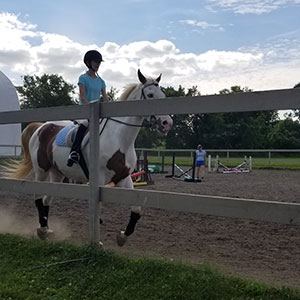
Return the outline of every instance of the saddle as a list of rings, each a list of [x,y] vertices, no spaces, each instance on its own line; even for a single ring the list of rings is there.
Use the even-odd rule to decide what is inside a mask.
[[[56,145],[63,147],[69,147],[71,148],[73,144],[78,130],[79,124],[71,124],[67,126],[60,130],[56,136],[55,141]],[[87,179],[89,179],[89,172],[88,167],[82,154],[82,150],[87,145],[89,140],[89,136],[85,134],[85,135],[81,144],[80,155],[79,165],[80,165]]]
[[[67,147],[71,148],[73,144],[79,125],[80,124],[70,124],[59,131],[57,135],[56,134],[55,142],[57,146],[66,147]],[[81,149],[85,148],[86,144],[87,145],[89,140],[87,135],[84,136],[81,146]]]

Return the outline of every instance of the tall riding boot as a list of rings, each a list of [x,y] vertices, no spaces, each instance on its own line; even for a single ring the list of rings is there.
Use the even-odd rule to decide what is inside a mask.
[[[80,158],[79,149],[80,151],[82,141],[84,137],[84,135],[87,129],[84,125],[80,124],[78,128],[76,136],[70,152],[67,163],[67,166],[71,167],[74,163],[79,163]]]

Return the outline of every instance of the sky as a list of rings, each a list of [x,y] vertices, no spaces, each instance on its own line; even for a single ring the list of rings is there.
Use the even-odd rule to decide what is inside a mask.
[[[137,82],[137,69],[141,68],[142,74],[156,78],[162,72],[161,85],[188,88],[196,86],[202,95],[214,94],[223,89],[238,85],[256,91],[291,88],[300,82],[300,0],[120,0],[99,1],[95,0],[78,1],[74,0],[0,0],[0,70],[16,85],[22,85],[22,76],[26,75],[59,74],[69,83],[76,85],[79,75],[87,71],[82,61],[85,52],[91,49],[95,49],[101,52],[104,60],[99,69],[99,75],[105,80],[108,90],[113,87],[120,91],[129,83]]]

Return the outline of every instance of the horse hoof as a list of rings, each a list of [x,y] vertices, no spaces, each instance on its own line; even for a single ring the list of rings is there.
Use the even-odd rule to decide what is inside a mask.
[[[139,214],[141,214],[141,207],[139,206],[133,206],[131,209],[132,212]]]
[[[118,246],[122,247],[126,242],[128,237],[126,236],[124,231],[120,231],[120,232],[117,236],[117,242]]]
[[[45,227],[40,227],[38,228],[37,229],[37,233],[38,237],[42,240],[45,240],[51,238],[54,234],[54,232],[52,230]]]

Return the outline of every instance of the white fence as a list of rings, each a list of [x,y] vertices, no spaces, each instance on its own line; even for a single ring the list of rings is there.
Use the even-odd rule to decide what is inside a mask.
[[[291,162],[300,163],[300,149],[210,149],[204,148],[208,154],[214,153],[215,155],[216,153],[223,158],[226,163],[230,163],[230,157],[236,157],[244,158],[246,155],[249,156],[255,154],[256,157],[252,156],[252,162],[256,161],[263,162],[267,162],[269,168],[270,166],[271,168],[272,162]],[[189,156],[192,163],[194,157],[195,149],[165,149],[143,148],[136,148],[136,152],[142,156],[143,158],[146,151],[147,157],[151,156],[152,158],[156,156],[157,158],[156,163],[162,166],[162,171],[164,171],[164,166],[165,158],[172,156],[172,153],[179,154],[179,156],[183,153],[187,156]],[[293,158],[286,158],[282,157],[279,159],[277,158],[278,154],[282,155],[291,154],[297,156]],[[257,157],[258,153],[264,157]],[[234,156],[229,155],[235,152]],[[274,154],[277,153],[276,157]],[[237,156],[236,154],[240,154]],[[213,157],[213,155],[210,156]]]
[[[0,157],[9,156],[19,156],[21,152],[21,145],[12,145],[0,144]],[[3,154],[4,153],[6,154]]]
[[[98,128],[98,121],[99,117],[139,115],[145,116],[150,115],[200,113],[235,112],[252,111],[298,109],[300,105],[300,89],[278,90],[236,94],[177,98],[155,99],[148,101],[131,101],[107,103],[93,103],[89,105],[61,107],[43,108],[32,110],[0,112],[0,124],[6,124],[26,122],[88,118],[90,122],[90,147],[91,151],[90,174],[90,185],[79,185],[58,183],[33,182],[22,180],[0,179],[0,190],[11,192],[19,192],[29,194],[46,194],[59,197],[65,197],[83,199],[89,199],[89,241],[93,243],[99,241],[99,201],[130,205],[144,205],[150,207],[200,213],[211,215],[254,219],[289,224],[295,224],[300,225],[300,204],[275,202],[247,199],[163,192],[99,187],[97,182],[99,175],[93,162],[98,160],[99,152],[95,149],[99,149]]]

